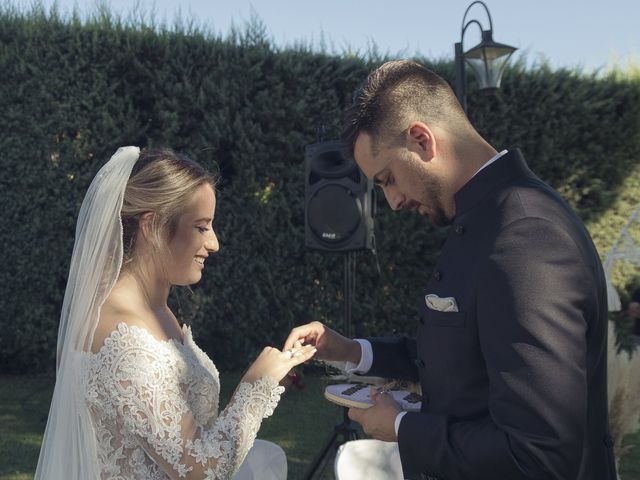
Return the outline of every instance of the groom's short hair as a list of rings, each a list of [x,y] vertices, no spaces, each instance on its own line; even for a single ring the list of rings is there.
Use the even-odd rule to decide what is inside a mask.
[[[399,137],[411,121],[417,120],[453,132],[463,132],[472,128],[460,104],[448,83],[435,73],[414,61],[401,60],[388,62],[372,71],[354,95],[352,105],[346,110],[342,137],[347,155],[352,158],[355,143],[360,133],[365,132],[372,136],[374,153],[379,147],[379,143],[392,144],[394,140]]]

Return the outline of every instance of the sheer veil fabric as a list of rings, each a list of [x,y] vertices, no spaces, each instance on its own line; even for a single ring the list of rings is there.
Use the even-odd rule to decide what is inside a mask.
[[[69,275],[63,303],[58,334],[56,383],[36,472],[35,479],[60,480],[83,480],[100,478],[97,456],[96,438],[89,411],[83,397],[85,377],[84,373],[101,307],[117,280],[122,262],[122,225],[120,215],[126,185],[140,152],[139,147],[121,147],[100,170],[93,180],[83,201],[78,218]]]

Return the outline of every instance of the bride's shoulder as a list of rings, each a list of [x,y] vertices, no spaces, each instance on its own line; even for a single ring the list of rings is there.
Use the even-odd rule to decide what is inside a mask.
[[[109,337],[116,331],[123,328],[133,327],[146,328],[146,323],[142,317],[132,308],[120,302],[107,301],[102,307],[94,335],[91,350],[94,353],[98,353],[104,344],[105,340]]]

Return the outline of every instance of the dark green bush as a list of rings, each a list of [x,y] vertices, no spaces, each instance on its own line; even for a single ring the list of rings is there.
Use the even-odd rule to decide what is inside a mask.
[[[0,362],[3,371],[40,371],[54,368],[58,320],[72,247],[76,216],[86,188],[101,164],[121,145],[168,146],[187,153],[222,176],[215,225],[222,250],[208,264],[203,281],[190,292],[176,291],[171,300],[185,322],[193,325],[196,339],[222,368],[245,366],[265,343],[279,346],[292,326],[315,318],[341,328],[343,255],[308,251],[304,246],[304,146],[316,140],[316,128],[323,124],[334,137],[338,134],[343,111],[358,83],[383,59],[363,59],[318,53],[302,47],[282,50],[273,47],[258,24],[222,39],[195,29],[167,30],[132,24],[104,15],[82,21],[36,10],[24,13],[0,9],[0,202],[5,213],[0,238],[3,249],[0,272]],[[591,226],[610,213],[622,193],[637,199],[637,190],[627,192],[625,180],[640,159],[640,80],[619,75],[585,75],[568,70],[528,69],[516,64],[507,72],[498,95],[473,94],[474,83],[470,82],[469,110],[472,121],[496,149],[520,146],[534,171],[561,191]],[[417,301],[446,232],[432,230],[425,221],[408,213],[391,213],[380,197],[376,229],[380,276],[372,253],[359,253],[353,316],[356,335],[412,333]],[[594,232],[601,250],[611,243],[621,225],[607,225]],[[417,59],[452,81],[452,64]]]

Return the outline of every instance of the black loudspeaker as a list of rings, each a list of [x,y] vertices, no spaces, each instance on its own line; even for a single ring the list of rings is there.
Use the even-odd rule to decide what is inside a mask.
[[[370,249],[374,249],[374,227],[375,203],[373,183],[364,176],[355,161],[347,159],[342,154],[343,143],[339,141],[327,141],[306,146],[305,170],[305,245],[310,248],[326,251],[341,252]]]

